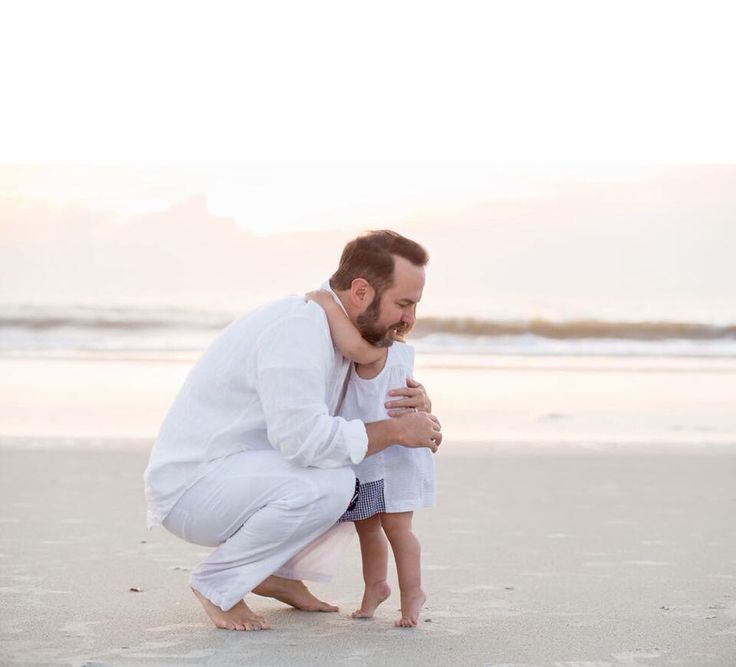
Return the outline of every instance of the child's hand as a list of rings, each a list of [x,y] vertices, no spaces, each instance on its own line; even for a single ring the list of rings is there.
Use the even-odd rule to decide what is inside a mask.
[[[330,306],[336,305],[334,299],[330,293],[324,290],[314,290],[316,291],[311,291],[305,294],[305,301],[314,301],[324,309],[327,310]]]

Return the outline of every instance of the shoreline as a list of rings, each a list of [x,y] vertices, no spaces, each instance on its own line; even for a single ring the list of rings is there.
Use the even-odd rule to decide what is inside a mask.
[[[736,418],[732,397],[736,395],[736,360],[632,360],[593,358],[468,358],[471,367],[458,367],[458,357],[433,359],[418,355],[415,377],[427,387],[437,415],[441,418],[447,442],[543,442],[547,444],[579,442],[606,443],[736,442]],[[168,409],[191,367],[191,361],[54,360],[0,359],[0,437],[154,438]]]
[[[457,458],[497,458],[543,456],[555,457],[566,456],[614,457],[619,456],[736,456],[736,440],[685,440],[653,441],[637,440],[628,441],[612,436],[604,440],[589,440],[579,439],[561,440],[527,439],[487,442],[472,440],[452,440],[443,444],[437,456]],[[0,452],[117,452],[121,453],[150,452],[154,439],[150,437],[87,436],[79,437],[46,435],[32,436],[0,436]]]

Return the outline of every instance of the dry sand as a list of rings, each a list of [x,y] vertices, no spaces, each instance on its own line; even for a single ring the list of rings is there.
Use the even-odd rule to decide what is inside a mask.
[[[437,459],[438,507],[418,514],[415,525],[423,546],[424,585],[430,599],[416,631],[392,628],[398,605],[398,590],[371,621],[352,621],[348,616],[360,599],[359,553],[355,543],[336,581],[313,589],[342,608],[338,614],[308,614],[256,597],[252,607],[268,616],[274,629],[256,634],[214,630],[187,588],[188,572],[206,551],[179,541],[161,529],[146,532],[141,478],[150,441],[41,441],[6,438],[0,441],[0,664],[79,665],[368,665],[549,665],[574,667],[693,665],[736,666],[736,449],[718,446],[649,448],[602,446],[596,448],[477,444]]]

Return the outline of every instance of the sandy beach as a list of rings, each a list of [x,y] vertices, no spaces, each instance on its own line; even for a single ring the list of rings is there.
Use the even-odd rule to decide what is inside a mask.
[[[153,438],[128,435],[152,429],[186,370],[186,364],[59,362],[1,361],[0,386],[4,406],[0,418],[0,664],[67,665],[309,665],[382,664],[592,667],[736,665],[736,449],[730,440],[733,424],[729,398],[736,376],[732,371],[672,366],[624,371],[538,364],[536,368],[451,369],[422,361],[421,370],[445,424],[447,439],[436,460],[438,507],[416,515],[415,526],[423,546],[424,586],[430,598],[416,631],[392,628],[399,602],[395,575],[390,575],[394,594],[369,622],[349,619],[361,595],[359,555],[355,541],[336,580],[313,587],[318,594],[340,606],[338,614],[308,614],[260,597],[251,606],[269,617],[274,629],[258,633],[232,633],[213,629],[187,587],[188,572],[207,551],[187,544],[160,530],[146,531],[141,477]],[[606,413],[600,408],[616,394],[621,402]],[[487,386],[481,402],[472,388]],[[489,436],[477,437],[485,420]],[[62,393],[63,379],[75,390]],[[460,400],[460,385],[471,388]]]
[[[258,633],[232,633],[214,630],[186,587],[188,572],[205,552],[159,530],[147,532],[141,519],[144,507],[139,480],[147,458],[145,442],[109,442],[104,451],[79,441],[73,449],[57,449],[47,440],[28,452],[25,441],[2,442],[2,610],[0,655],[4,664],[74,665],[141,664],[279,665],[412,664],[611,666],[628,665],[733,665],[736,660],[736,535],[734,526],[736,458],[733,452],[713,446],[695,454],[679,449],[643,454],[628,450],[546,451],[520,446],[513,456],[490,447],[484,456],[448,456],[438,463],[439,507],[417,515],[416,528],[424,549],[424,585],[430,597],[418,629],[406,631],[391,627],[397,608],[396,596],[385,603],[372,621],[354,621],[348,617],[361,594],[357,544],[352,548],[337,580],[314,589],[341,607],[338,614],[308,614],[259,597],[252,606],[269,617],[274,629]]]

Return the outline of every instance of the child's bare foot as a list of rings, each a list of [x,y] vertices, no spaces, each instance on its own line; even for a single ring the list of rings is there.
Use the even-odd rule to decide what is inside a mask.
[[[264,618],[254,613],[242,600],[228,611],[224,611],[209,600],[196,590],[191,589],[204,608],[206,612],[217,628],[232,630],[239,630],[244,631],[253,630],[270,629],[270,626]]]
[[[385,580],[370,585],[366,585],[360,608],[351,614],[351,617],[357,619],[367,619],[372,618],[377,607],[390,596],[391,590]]]
[[[396,627],[415,627],[417,623],[421,610],[426,600],[426,596],[421,589],[418,589],[406,594],[402,592],[401,597],[401,618],[394,622]]]
[[[287,579],[273,575],[271,575],[252,591],[261,596],[274,598],[300,610],[319,612],[338,612],[338,607],[329,604],[315,597],[307,588],[302,581]]]

